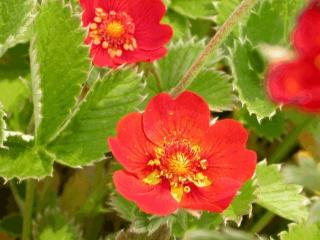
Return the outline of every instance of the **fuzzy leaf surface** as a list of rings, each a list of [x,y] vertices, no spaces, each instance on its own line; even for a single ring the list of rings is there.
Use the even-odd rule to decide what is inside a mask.
[[[319,224],[310,224],[302,223],[300,224],[293,224],[289,225],[289,229],[288,232],[282,232],[280,235],[280,239],[283,240],[300,240],[304,239],[311,240],[318,240],[320,235],[320,228]]]
[[[40,12],[35,21],[34,34],[35,36],[32,41],[30,53],[31,57],[31,67],[33,86],[33,95],[35,111],[36,135],[36,141],[40,143],[44,143],[49,141],[70,115],[72,109],[77,102],[77,98],[80,94],[82,85],[86,80],[90,64],[88,57],[88,49],[83,44],[85,36],[84,31],[80,26],[80,19],[71,15],[70,9],[64,6],[61,1],[47,1],[41,5]]]
[[[252,209],[252,205],[256,198],[254,194],[255,188],[253,184],[252,180],[251,180],[246,183],[243,186],[239,191],[240,193],[235,198],[232,202],[230,206],[223,212],[223,217],[228,220],[231,220],[239,224],[241,224],[242,218],[244,215],[247,215],[251,213]]]
[[[6,50],[14,46],[19,43],[25,42],[28,38],[27,35],[30,27],[34,19],[35,11],[34,13],[37,2],[36,0],[6,0],[0,2],[0,58],[6,51]]]
[[[174,10],[180,14],[188,17],[192,19],[203,18],[201,19],[206,19],[212,17],[214,13],[213,1],[211,0],[187,0],[189,1],[181,0],[173,0],[170,6],[170,8]]]
[[[36,221],[36,228],[35,235],[36,233],[35,239],[40,240],[56,240],[60,239],[67,240],[81,240],[82,238],[80,230],[75,226],[75,223],[71,222],[60,210],[56,209],[47,209],[43,215],[38,217]]]
[[[243,42],[237,42],[231,54],[231,60],[230,62],[234,79],[234,85],[239,94],[239,97],[242,104],[246,105],[249,112],[255,114],[258,120],[273,116],[276,112],[276,108],[273,103],[269,99],[265,90],[264,81],[259,73],[262,73],[264,69],[264,65],[263,61],[256,51],[247,40]]]
[[[194,39],[186,42],[180,40],[170,46],[170,50],[167,56],[156,63],[154,71],[149,71],[147,82],[148,99],[164,90],[168,92],[174,87],[175,87],[205,47],[205,41],[195,41]],[[220,111],[232,109],[235,96],[234,96],[229,76],[217,70],[213,69],[212,65],[220,59],[219,53],[216,55],[212,56],[212,59],[207,68],[198,74],[187,89],[195,92],[202,96],[209,104],[211,109],[215,111]]]
[[[46,176],[52,175],[53,167],[53,160],[52,156],[48,154],[45,150],[40,147],[34,146],[34,142],[31,136],[27,136],[19,133],[7,133],[6,140],[4,144],[4,148],[0,148],[0,176],[6,179],[19,178],[17,179],[36,178],[34,179],[42,178]]]
[[[117,122],[126,114],[135,110],[141,101],[141,93],[142,89],[140,75],[131,70],[126,69],[116,71],[103,77],[94,84],[86,97],[79,105],[69,123],[52,143],[48,147],[56,156],[58,161],[64,164],[75,167],[92,163],[98,160],[102,160],[108,149],[106,141],[108,137],[114,135]]]
[[[257,165],[256,176],[256,184],[257,188],[255,192],[257,198],[256,202],[261,206],[278,215],[284,218],[288,219],[292,221],[299,222],[304,221],[308,217],[308,213],[306,205],[309,202],[307,198],[301,194],[302,188],[301,186],[285,183],[284,179],[281,174],[279,170],[279,165],[271,165],[267,166],[266,162],[264,161]]]

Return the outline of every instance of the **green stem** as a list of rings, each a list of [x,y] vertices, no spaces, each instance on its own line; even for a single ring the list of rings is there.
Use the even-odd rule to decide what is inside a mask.
[[[207,60],[211,55],[223,42],[227,36],[231,33],[233,29],[239,22],[241,18],[247,14],[258,1],[259,0],[243,0],[241,3],[224,23],[217,32],[212,38],[204,50],[186,73],[179,83],[172,91],[172,96],[177,96],[187,88],[191,82],[198,74],[204,66]]]
[[[34,180],[27,180],[26,187],[26,195],[24,204],[23,219],[23,227],[22,240],[30,240],[31,235],[32,221],[32,211],[34,195],[35,184]]]
[[[307,117],[304,121],[295,127],[288,135],[285,139],[274,152],[271,157],[270,157],[268,162],[271,163],[278,163],[282,161],[290,152],[296,144],[299,136],[302,131],[313,122],[317,120],[318,119],[314,116],[310,116],[312,117]]]
[[[251,233],[258,233],[264,229],[271,221],[275,216],[275,214],[271,212],[267,211],[253,226],[250,230]]]
[[[16,185],[13,181],[14,180],[10,181],[9,182],[9,186],[16,203],[21,213],[23,212],[23,200],[22,200]]]

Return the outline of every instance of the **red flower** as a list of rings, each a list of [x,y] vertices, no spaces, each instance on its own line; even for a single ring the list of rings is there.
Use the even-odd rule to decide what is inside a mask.
[[[316,112],[320,111],[320,0],[313,0],[302,14],[299,19],[295,30],[293,34],[293,44],[298,54],[297,58],[289,62],[283,62],[271,66],[268,73],[267,82],[269,94],[273,100],[279,103],[287,105],[295,106],[303,110],[308,111]]]
[[[256,153],[246,149],[248,134],[241,124],[233,120],[221,120],[210,126],[210,113],[207,103],[200,97],[191,92],[184,92],[175,99],[164,93],[158,95],[151,100],[144,113],[132,113],[126,116],[117,125],[117,136],[108,138],[109,145],[115,158],[123,165],[124,169],[114,173],[113,178],[117,191],[129,200],[133,201],[145,212],[158,215],[167,215],[174,212],[178,208],[185,208],[197,210],[206,210],[214,212],[221,212],[227,208],[241,186],[253,176],[256,163]]]
[[[94,64],[101,67],[108,66],[113,68],[125,63],[133,63],[141,61],[152,61],[163,57],[167,51],[164,45],[172,38],[172,30],[170,26],[160,24],[160,21],[164,15],[166,10],[164,5],[161,0],[79,0],[84,11],[82,20],[85,27],[89,25],[89,33],[85,42],[91,45],[91,54]]]

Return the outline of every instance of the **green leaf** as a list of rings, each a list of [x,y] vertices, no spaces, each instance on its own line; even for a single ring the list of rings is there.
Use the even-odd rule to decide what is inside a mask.
[[[191,66],[205,47],[205,41],[203,40],[197,41],[193,39],[187,42],[181,41],[174,43],[169,46],[169,52],[166,57],[162,59],[156,63],[156,69],[158,76],[159,74],[160,87],[162,91],[166,91],[170,90],[177,85],[182,78],[185,73]]]
[[[257,240],[255,237],[245,232],[231,229],[225,229],[225,230],[221,232],[217,231],[199,230],[190,230],[186,232],[182,240]]]
[[[30,50],[34,100],[36,131],[36,141],[40,143],[48,142],[68,118],[71,113],[71,110],[77,102],[77,98],[80,94],[82,85],[86,81],[90,63],[88,56],[88,48],[83,45],[85,34],[84,29],[81,28],[81,22],[79,18],[71,15],[70,9],[64,6],[61,1],[47,1],[41,5],[40,12],[35,21],[34,34],[35,36],[32,41]]]
[[[141,76],[129,69],[125,69],[112,72],[99,80],[94,84],[84,100],[79,105],[77,109],[72,113],[72,117],[57,137],[48,147],[56,155],[57,161],[70,166],[77,166],[86,165],[95,161],[103,159],[104,153],[108,151],[106,140],[108,137],[114,135],[116,125],[120,118],[128,113],[136,110],[142,99],[140,95],[142,90],[141,81]]]
[[[14,112],[22,105],[24,100],[28,97],[30,92],[27,85],[24,81],[24,80],[17,78],[19,79],[4,80],[0,80],[0,89],[4,90],[5,91],[1,91],[0,100],[3,104],[4,110],[9,113],[13,113]]]
[[[256,184],[257,188],[255,192],[257,198],[256,202],[261,206],[278,215],[282,217],[296,222],[300,222],[304,220],[308,217],[308,213],[306,205],[309,202],[307,198],[300,193],[303,188],[297,185],[289,184],[285,183],[283,178],[279,171],[279,165],[271,165],[267,166],[266,161],[264,161],[257,165],[256,174]]]
[[[10,49],[1,57],[0,62],[0,81],[3,79],[16,79],[20,77],[24,77],[28,75],[30,73],[29,58],[29,44],[20,44]]]
[[[189,36],[190,36],[190,21],[186,18],[175,12],[171,10],[169,10],[163,19],[163,23],[169,24],[173,29],[174,34],[173,39],[177,39],[186,38]]]
[[[111,198],[111,202],[110,204],[113,209],[117,212],[120,217],[128,221],[132,221],[137,213],[137,211],[139,211],[137,207],[134,203],[127,200],[120,195],[118,194],[117,194]]]
[[[186,16],[192,19],[199,19],[197,18],[206,19],[210,19],[214,14],[213,0],[187,0],[189,1],[181,0],[172,0],[170,7],[172,9],[178,13],[182,15]]]
[[[125,231],[122,231],[116,235],[115,240],[147,240],[145,239],[152,240],[170,240],[171,234],[170,228],[168,226],[164,225],[162,225],[155,231],[151,234],[144,233],[144,234],[135,233],[135,232],[129,230]]]
[[[271,141],[275,139],[279,139],[281,136],[285,131],[285,120],[284,115],[282,112],[278,112],[273,116],[270,119],[268,118],[263,119],[259,124],[255,115],[250,115],[246,109],[242,108],[239,114],[239,120],[244,123],[246,127],[253,131],[260,137],[266,138],[267,139]]]
[[[26,132],[31,130],[26,128],[29,128],[33,112],[33,108],[32,101],[30,95],[31,95],[31,91],[29,87],[29,83],[26,79],[18,78],[19,79],[0,80],[0,89],[4,89],[4,91],[1,91],[0,100],[3,104],[3,108],[7,115],[6,122],[7,120],[8,129],[17,131]]]
[[[302,223],[300,224],[290,224],[289,227],[289,231],[280,233],[280,239],[283,240],[300,240],[304,239],[309,240],[318,240],[320,235],[320,226],[316,224],[310,224]]]
[[[229,1],[221,0],[216,0],[214,1],[215,11],[215,16],[217,25],[220,26],[224,23],[227,19],[237,7],[241,2],[243,0],[227,0]]]
[[[17,214],[13,214],[6,216],[0,220],[0,232],[6,233],[8,235],[12,237],[20,237],[22,232],[22,219],[21,215]]]
[[[102,163],[99,163],[94,166],[88,167],[81,170],[75,172],[68,180],[65,184],[63,191],[60,197],[60,205],[63,212],[68,214],[77,216],[76,220],[81,219],[86,216],[91,216],[99,214],[105,203],[107,193],[110,189],[106,185],[107,180],[105,172]]]
[[[1,31],[0,38],[0,58],[6,51],[6,50],[14,46],[19,43],[25,42],[28,37],[27,35],[30,27],[34,19],[35,13],[35,8],[38,0],[6,0],[0,2],[0,33]]]
[[[69,220],[60,210],[56,209],[49,209],[45,211],[44,215],[37,217],[36,224],[35,239],[40,240],[56,240],[60,239],[67,240],[81,240],[82,238],[80,230],[76,227],[74,223]]]
[[[166,225],[169,226],[171,222],[171,217],[165,217],[151,216],[146,214],[142,212],[138,212],[133,220],[131,218],[132,223],[130,227],[130,230],[136,233],[146,233],[150,235],[157,231],[162,225]]]
[[[251,180],[244,184],[244,186],[240,189],[239,193],[240,192],[232,202],[230,206],[223,212],[223,216],[226,220],[230,220],[234,221],[239,225],[241,224],[242,218],[245,215],[251,214],[252,210],[252,205],[256,198],[254,194],[255,188],[252,181]]]
[[[191,66],[205,47],[205,40],[197,41],[193,39],[187,42],[179,41],[170,46],[168,55],[146,70],[148,75],[147,82],[147,87],[148,99],[146,99],[145,104],[153,96],[163,91],[167,91],[168,92],[179,83],[185,73]],[[212,110],[219,111],[226,110],[230,110],[233,106],[234,97],[230,81],[230,77],[224,73],[214,70],[212,66],[216,63],[215,62],[221,59],[219,51],[215,56],[212,56],[211,62],[207,62],[208,67],[197,76],[188,88],[188,90],[194,91],[204,97],[208,102]]]
[[[33,178],[37,179],[42,178],[46,176],[52,175],[53,167],[53,160],[52,156],[43,149],[34,145],[33,137],[28,135],[24,135],[20,133],[14,132],[6,132],[6,140],[4,144],[4,148],[0,148],[0,176],[8,180],[15,178],[22,179]]]
[[[263,0],[257,7],[256,11],[251,14],[247,22],[243,28],[245,36],[249,38],[249,39],[254,46],[260,43],[275,44],[279,44],[288,42],[293,23],[295,22],[297,14],[301,9],[304,4],[304,0]]]
[[[0,148],[3,147],[3,143],[5,139],[5,134],[6,124],[4,119],[5,115],[4,111],[3,110],[3,106],[1,102],[0,103]]]
[[[232,85],[230,81],[230,76],[227,75],[221,72],[216,71],[212,70],[206,70],[208,71],[203,71],[199,73],[199,74],[187,89],[197,93],[203,97],[207,101],[209,105],[211,110],[219,112],[220,111],[229,110],[233,110],[235,96],[233,94]]]
[[[296,156],[298,163],[298,165],[285,165],[283,169],[283,174],[287,182],[301,185],[307,188],[312,191],[316,192],[320,192],[320,163],[315,162],[315,161],[310,154],[300,151]]]
[[[230,66],[231,64],[232,71],[234,78],[234,88],[238,91],[240,100],[243,105],[246,105],[248,110],[250,114],[256,114],[258,121],[268,117],[272,117],[276,112],[276,108],[272,102],[269,99],[266,92],[263,79],[260,75],[264,68],[264,64],[261,58],[256,50],[252,48],[251,44],[247,41],[242,42],[236,42],[234,49],[231,53]]]
[[[185,232],[189,230],[190,229],[196,229],[209,230],[216,229],[222,222],[223,224],[223,219],[221,214],[217,214],[210,212],[205,211],[199,212],[189,212],[182,209],[180,209],[177,213],[171,216],[172,218],[172,229],[174,236],[178,238],[182,238]]]

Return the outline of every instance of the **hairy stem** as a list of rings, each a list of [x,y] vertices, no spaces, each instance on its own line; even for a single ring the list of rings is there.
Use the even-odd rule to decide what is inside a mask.
[[[299,136],[302,131],[313,122],[317,120],[317,118],[313,116],[309,117],[307,117],[304,121],[295,127],[288,135],[275,151],[269,159],[268,163],[278,163],[282,161],[290,152],[296,144]]]
[[[24,206],[23,200],[22,200],[17,187],[15,183],[15,182],[12,181],[14,180],[10,181],[9,182],[9,186],[12,194],[19,209],[22,214],[23,210],[23,204]]]
[[[275,214],[269,211],[267,211],[253,226],[250,230],[251,233],[258,233],[262,231],[271,221],[275,216]]]
[[[30,179],[31,180],[27,180],[26,187],[26,195],[24,204],[23,215],[23,227],[22,240],[30,240],[31,238],[32,218],[32,211],[34,195],[35,184],[34,180]]]
[[[214,51],[220,46],[227,36],[231,33],[233,29],[239,22],[241,18],[247,14],[258,1],[259,0],[243,0],[242,2],[224,23],[217,32],[212,38],[206,47],[197,59],[186,73],[177,86],[171,92],[173,96],[177,96],[189,86],[194,77],[196,77],[201,70],[204,66],[207,60]]]

